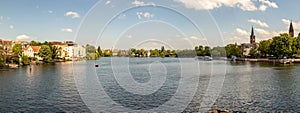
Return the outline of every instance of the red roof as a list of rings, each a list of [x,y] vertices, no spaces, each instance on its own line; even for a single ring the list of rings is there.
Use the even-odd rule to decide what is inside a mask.
[[[27,50],[30,48],[32,48],[34,52],[38,52],[40,48],[40,46],[29,46],[24,49]]]
[[[64,43],[60,42],[51,42],[52,45],[62,45]]]

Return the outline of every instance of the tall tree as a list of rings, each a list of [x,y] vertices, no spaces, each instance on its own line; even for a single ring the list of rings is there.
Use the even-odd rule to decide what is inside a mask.
[[[239,48],[237,44],[230,44],[225,47],[226,49],[226,53],[228,57],[234,56],[241,57],[242,55],[242,51],[240,47]]]
[[[19,56],[20,58],[22,54],[22,45],[20,44],[16,44],[13,46],[13,50],[14,54]]]
[[[288,57],[292,57],[294,53],[296,53],[295,49],[293,49],[295,45],[293,43],[295,39],[295,38],[292,37],[286,33],[284,34],[280,34],[280,36],[276,36],[272,38],[272,43],[270,44],[270,48],[273,48],[270,51],[273,55],[277,57],[277,58],[285,56]]]
[[[38,54],[42,59],[43,57],[43,61],[47,62],[51,62],[52,60],[52,52],[49,46],[47,45],[42,45],[38,53]]]
[[[51,58],[54,59],[58,58],[58,56],[59,48],[56,46],[49,44],[48,45],[51,51]]]
[[[271,40],[262,40],[264,41],[260,41],[259,44],[258,51],[260,51],[260,52],[263,57],[267,57],[267,54],[271,53],[270,52],[270,48]]]
[[[209,46],[205,46],[204,53],[203,51],[204,55],[205,56],[211,56],[211,50]]]
[[[99,45],[97,49],[98,55],[98,56],[102,56],[102,51],[100,46]]]

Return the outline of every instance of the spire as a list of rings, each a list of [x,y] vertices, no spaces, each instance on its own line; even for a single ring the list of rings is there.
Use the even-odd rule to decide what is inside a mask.
[[[250,44],[253,44],[251,45],[255,44],[255,40],[254,29],[252,25],[252,29],[250,37]]]
[[[254,29],[252,25],[252,29],[250,37],[256,36],[254,34]]]
[[[294,37],[294,31],[292,21],[292,19],[290,24],[289,31],[289,35],[292,37]]]

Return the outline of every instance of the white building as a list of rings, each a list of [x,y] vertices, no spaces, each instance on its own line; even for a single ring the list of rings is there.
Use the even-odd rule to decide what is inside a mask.
[[[23,55],[27,56],[31,58],[37,58],[38,60],[42,60],[42,58],[38,56],[38,53],[41,47],[42,46],[29,46],[25,48],[23,52]]]
[[[71,59],[75,59],[76,61],[76,59],[85,58],[86,56],[86,48],[84,46],[75,44],[73,43],[68,43],[68,45],[62,49],[67,52],[67,54],[65,58],[71,60]]]

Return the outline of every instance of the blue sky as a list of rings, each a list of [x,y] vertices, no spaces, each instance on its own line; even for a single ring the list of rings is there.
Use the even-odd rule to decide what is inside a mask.
[[[252,26],[254,26],[256,36],[258,41],[271,38],[280,33],[287,32],[289,22],[292,18],[296,37],[300,31],[300,15],[298,14],[300,10],[300,0],[290,0],[286,1],[282,0],[2,0],[0,3],[0,39],[29,41],[33,40],[44,41],[61,41],[72,40],[78,43],[83,44],[101,45],[101,47],[106,49],[113,48],[127,49],[132,47],[150,49],[159,48],[163,45],[170,49],[190,49],[197,45],[223,46],[229,43],[245,43],[249,42],[250,31]]]

